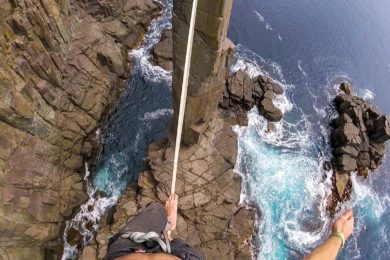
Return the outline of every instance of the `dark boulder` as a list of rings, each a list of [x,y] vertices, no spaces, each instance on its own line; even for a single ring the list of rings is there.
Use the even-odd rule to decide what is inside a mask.
[[[337,167],[340,171],[347,173],[357,170],[357,164],[356,159],[353,158],[345,154],[342,155],[337,157],[336,161]]]
[[[357,157],[359,154],[359,150],[355,147],[351,145],[344,145],[346,146],[339,147],[334,149],[333,152],[334,155],[337,156],[345,154],[354,158],[358,158]]]
[[[278,84],[274,84],[273,86],[273,90],[275,94],[280,95],[282,95],[284,93],[284,89]]]
[[[370,156],[368,152],[362,152],[361,154],[360,152],[357,163],[359,167],[363,167],[365,168],[369,167],[370,163]]]
[[[173,43],[172,32],[171,30],[167,30],[162,33],[162,35],[160,41],[152,48],[153,59],[155,63],[164,69],[168,71],[172,71],[173,69],[173,64],[172,60],[173,58]]]
[[[374,106],[369,106],[367,110],[368,113],[370,118],[375,120],[376,119],[381,115],[381,114],[378,108]]]
[[[369,151],[370,154],[372,158],[376,160],[376,161],[382,158],[386,153],[387,147],[387,143],[382,143],[370,142]]]
[[[221,108],[237,112],[239,111],[245,118],[245,112],[249,111],[256,104],[260,114],[266,118],[270,122],[279,122],[284,114],[272,103],[275,96],[285,91],[279,85],[275,84],[273,80],[265,76],[259,76],[253,79],[246,73],[242,71],[237,71],[226,80],[225,89],[221,100],[219,106]]]
[[[387,116],[381,116],[376,120],[374,124],[374,128],[375,128],[372,135],[371,136],[372,140],[379,143],[383,143],[389,140],[390,138],[390,118]]]
[[[262,98],[264,94],[264,92],[260,85],[257,81],[254,81],[254,89],[253,94],[255,99],[262,99]]]
[[[361,140],[359,136],[359,129],[352,123],[347,123],[345,124],[340,126],[336,129],[333,132],[331,137],[333,145],[336,147],[339,147],[348,144],[356,144],[360,145]]]
[[[352,87],[350,83],[348,82],[344,82],[340,85],[340,89],[347,95],[351,95],[351,91]]]
[[[271,122],[277,122],[281,120],[283,116],[283,113],[273,104],[272,100],[268,99],[269,98],[264,98],[258,105],[258,107],[260,114],[264,116],[265,118]]]
[[[371,170],[375,170],[381,165],[386,153],[387,145],[385,142],[390,139],[390,121],[389,117],[382,115],[377,108],[371,105],[359,97],[351,95],[351,85],[345,82],[339,87],[344,93],[337,96],[334,100],[335,107],[339,114],[338,118],[332,120],[331,126],[333,127],[332,131],[331,138],[335,160],[336,172],[333,176],[333,185],[332,194],[329,198],[327,209],[331,214],[335,214],[339,202],[343,202],[349,197],[352,186],[350,179],[351,172],[357,171],[360,176],[367,177]]]

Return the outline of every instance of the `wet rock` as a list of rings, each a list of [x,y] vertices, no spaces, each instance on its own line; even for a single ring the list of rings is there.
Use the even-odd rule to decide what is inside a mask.
[[[335,160],[336,171],[334,185],[334,193],[329,199],[328,210],[331,214],[335,213],[338,203],[343,201],[349,197],[350,189],[346,188],[353,185],[350,182],[350,173],[356,170],[360,176],[366,177],[370,174],[370,170],[375,170],[380,166],[386,153],[387,146],[385,142],[390,139],[390,121],[388,117],[380,113],[378,109],[365,101],[362,98],[351,95],[351,85],[348,83],[344,83],[339,87],[344,93],[337,96],[334,101],[336,108],[339,113],[339,117],[332,121],[331,125],[333,128],[331,138]]]
[[[361,152],[359,155],[357,162],[358,166],[361,168],[366,168],[370,166],[370,156],[368,152]]]
[[[352,87],[350,83],[348,82],[344,82],[340,85],[340,89],[347,95],[351,95],[351,91]]]
[[[83,238],[83,237],[78,230],[74,229],[75,228],[70,228],[67,234],[67,242],[72,246],[80,244],[80,243]]]
[[[272,122],[277,122],[281,120],[283,116],[282,112],[277,108],[276,108],[271,99],[265,98],[260,102],[261,103],[257,106],[259,107],[259,112],[268,120]]]
[[[173,41],[172,30],[167,30],[162,33],[161,37],[160,42],[155,45],[152,50],[153,58],[154,62],[164,69],[168,71],[172,71],[173,69]]]
[[[329,161],[325,161],[323,164],[323,169],[326,171],[330,171],[332,168],[331,162]]]
[[[284,89],[278,84],[274,84],[273,86],[273,90],[275,94],[280,95],[282,95],[284,93]]]
[[[337,168],[341,170],[342,172],[346,172],[347,173],[353,171],[357,169],[357,163],[356,159],[353,158],[348,155],[344,154],[341,155],[336,158],[336,160]]]
[[[340,201],[344,201],[348,196],[348,194],[347,194],[352,184],[350,175],[348,174],[343,174],[336,171],[335,176],[335,184],[337,193],[339,200]]]
[[[273,80],[263,76],[259,76],[254,79],[251,79],[248,74],[242,71],[238,71],[230,76],[226,82],[225,89],[222,100],[219,105],[222,108],[234,111],[235,116],[243,115],[245,119],[245,113],[251,109],[256,104],[261,115],[271,122],[276,122],[280,121],[283,115],[281,111],[272,103],[275,96],[284,92],[283,88],[278,85],[272,85]]]
[[[378,143],[383,143],[389,140],[390,138],[390,118],[387,116],[381,116],[375,121],[374,125],[374,129],[372,134],[371,135],[372,140]]]

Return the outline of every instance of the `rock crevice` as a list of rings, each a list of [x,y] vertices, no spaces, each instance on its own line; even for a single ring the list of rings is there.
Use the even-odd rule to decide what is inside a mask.
[[[111,1],[96,0],[90,1],[38,1],[30,0],[22,1],[0,0],[0,202],[0,258],[5,259],[44,258],[44,247],[52,240],[58,238],[62,222],[72,214],[73,209],[87,199],[81,174],[83,166],[83,159],[92,155],[95,144],[92,138],[107,110],[116,99],[129,76],[130,69],[128,57],[129,48],[134,48],[140,43],[148,25],[159,12],[160,8],[153,0]]]
[[[341,94],[337,95],[334,101],[339,116],[331,122],[332,129],[331,140],[333,149],[335,172],[333,179],[333,192],[328,201],[328,209],[332,215],[335,213],[338,203],[349,199],[352,187],[351,172],[357,172],[357,174],[366,178],[369,174],[377,169],[382,163],[387,150],[387,142],[390,138],[390,118],[380,113],[378,109],[361,98],[351,94],[352,87],[347,81],[340,85]]]

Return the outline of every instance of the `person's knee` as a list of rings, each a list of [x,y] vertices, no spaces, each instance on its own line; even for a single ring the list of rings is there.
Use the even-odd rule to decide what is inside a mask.
[[[160,203],[156,202],[150,202],[150,204],[149,202],[145,208],[145,210],[154,212],[156,214],[163,214],[161,215],[166,216],[167,214],[165,209]]]

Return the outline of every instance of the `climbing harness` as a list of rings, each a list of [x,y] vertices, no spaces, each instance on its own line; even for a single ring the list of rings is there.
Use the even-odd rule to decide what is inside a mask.
[[[182,89],[180,102],[180,106],[178,120],[177,134],[176,139],[174,160],[172,180],[171,189],[171,194],[175,194],[176,179],[177,175],[178,163],[182,133],[183,125],[185,110],[187,93],[189,78],[190,68],[191,62],[193,41],[194,35],[196,16],[196,12],[197,8],[198,0],[194,0],[193,3],[189,32],[187,46],[185,63],[183,77]]]
[[[160,235],[155,232],[152,231],[147,233],[141,232],[130,232],[122,234],[121,237],[129,239],[135,243],[140,244],[144,243],[145,242],[154,242],[158,243],[164,253],[172,254],[171,253],[171,249],[169,240],[167,234],[164,234],[165,240],[164,242],[161,238]]]

